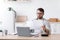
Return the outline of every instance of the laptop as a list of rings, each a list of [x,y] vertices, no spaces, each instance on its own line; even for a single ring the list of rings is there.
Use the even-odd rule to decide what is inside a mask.
[[[20,36],[31,37],[31,35],[32,37],[31,32],[29,27],[17,27],[17,35]]]

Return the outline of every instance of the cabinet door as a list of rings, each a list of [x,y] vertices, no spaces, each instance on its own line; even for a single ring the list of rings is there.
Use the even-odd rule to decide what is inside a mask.
[[[56,24],[54,23],[52,23],[50,24],[51,28],[51,34],[55,34],[56,32]]]
[[[60,23],[56,23],[56,34],[60,34]]]
[[[60,23],[54,23],[50,24],[51,26],[51,34],[60,34]]]

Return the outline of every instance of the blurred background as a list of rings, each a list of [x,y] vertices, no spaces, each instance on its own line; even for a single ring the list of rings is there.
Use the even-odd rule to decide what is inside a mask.
[[[36,12],[37,8],[41,8],[40,7],[44,9],[45,11],[45,13],[44,18],[45,18],[50,21],[51,31],[52,29],[51,34],[60,34],[60,30],[59,32],[60,28],[60,0],[0,0],[0,29],[2,30],[7,29],[9,34],[13,33],[15,29],[16,26],[20,26],[23,25],[23,27],[26,23],[25,22],[29,20],[32,20],[36,18]],[[23,22],[23,23],[22,24],[22,22]],[[25,23],[25,24],[24,25],[24,23]]]

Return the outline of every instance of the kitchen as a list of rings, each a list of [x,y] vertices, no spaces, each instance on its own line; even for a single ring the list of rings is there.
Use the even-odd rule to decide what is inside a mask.
[[[51,25],[51,29],[52,31],[51,31],[51,34],[60,34],[60,31],[59,31],[60,30],[59,28],[60,28],[60,22],[57,21],[54,21],[54,20],[59,19],[60,20],[60,15],[59,14],[60,13],[60,0],[58,0],[56,1],[56,0],[18,0],[16,1],[14,0],[12,1],[12,0],[0,0],[0,28],[1,30],[8,30],[8,34],[13,34],[15,32],[15,27],[20,25],[20,24],[19,22],[16,22],[16,19],[15,16],[17,17],[20,17],[20,16],[27,16],[28,20],[32,20],[36,18],[36,9],[40,7],[44,8],[45,12],[44,18],[46,18],[48,20],[49,18],[53,18],[54,20],[53,21],[55,22],[52,22],[50,24]],[[9,11],[10,7],[12,10]],[[25,23],[22,23],[22,25]],[[16,15],[15,15],[16,12]],[[23,17],[23,18],[25,18]],[[15,25],[17,25],[15,26]],[[55,19],[54,18],[55,18]]]

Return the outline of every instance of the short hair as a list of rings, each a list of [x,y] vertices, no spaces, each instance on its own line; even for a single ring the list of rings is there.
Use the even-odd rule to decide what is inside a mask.
[[[44,9],[42,8],[40,8],[36,9],[44,13]]]

